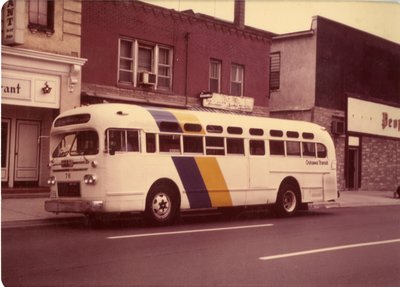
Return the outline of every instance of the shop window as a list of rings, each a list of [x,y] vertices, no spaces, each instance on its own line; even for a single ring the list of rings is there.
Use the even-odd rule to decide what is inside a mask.
[[[49,33],[51,34],[54,33],[54,9],[55,1],[39,0],[29,0],[29,21],[28,28],[34,32],[39,31]]]

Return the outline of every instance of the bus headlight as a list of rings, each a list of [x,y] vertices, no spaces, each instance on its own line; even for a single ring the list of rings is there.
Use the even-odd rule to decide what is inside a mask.
[[[55,185],[57,181],[56,180],[55,176],[50,176],[47,181],[47,183],[50,187],[51,186]]]
[[[97,178],[95,175],[85,175],[84,178],[84,182],[87,184],[92,185],[96,184]]]

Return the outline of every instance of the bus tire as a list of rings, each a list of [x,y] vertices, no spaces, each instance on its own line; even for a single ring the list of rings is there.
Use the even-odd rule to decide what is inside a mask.
[[[282,217],[287,217],[295,215],[301,205],[301,199],[300,199],[298,187],[294,184],[290,182],[285,182],[280,186],[275,205],[275,210],[278,215]]]
[[[145,215],[147,223],[157,226],[163,226],[170,225],[174,223],[177,217],[179,209],[179,202],[177,194],[172,188],[166,185],[161,184],[157,184],[152,187],[148,194],[147,198],[146,203]]]

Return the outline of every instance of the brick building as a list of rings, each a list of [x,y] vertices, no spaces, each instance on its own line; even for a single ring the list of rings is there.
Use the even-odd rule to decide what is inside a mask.
[[[298,119],[310,121],[323,125],[330,131],[336,145],[339,189],[394,190],[400,185],[400,45],[342,24],[318,16],[313,18],[311,30],[274,36],[271,52],[271,70],[270,115],[276,117]]]
[[[82,103],[122,101],[131,103],[170,106],[183,108],[198,107],[217,108],[233,111],[264,115],[268,115],[269,73],[269,55],[272,33],[249,27],[244,25],[244,1],[235,1],[235,18],[233,23],[189,11],[178,12],[138,1],[83,1],[82,6],[82,57],[89,59],[83,70]]]
[[[63,111],[80,105],[80,90],[81,68],[85,63],[85,59],[80,58],[81,24],[81,4],[80,0],[46,1],[17,0],[5,2],[2,8],[2,46],[1,50],[2,64],[2,102],[1,109],[2,123],[1,130],[2,134],[1,171],[2,186],[13,191],[18,187],[29,187],[46,186],[48,177],[49,145],[48,136],[52,122],[56,115]]]

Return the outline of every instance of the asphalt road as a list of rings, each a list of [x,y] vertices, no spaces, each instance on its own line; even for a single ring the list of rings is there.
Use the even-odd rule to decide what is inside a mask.
[[[118,221],[103,229],[90,229],[81,224],[11,229],[2,229],[2,283],[7,286],[236,286],[400,286],[400,206],[335,208],[308,212],[294,218],[279,219],[269,215],[263,216],[248,214],[233,220],[225,220],[214,216],[184,218],[180,224],[171,227],[157,228],[146,227],[139,221]]]

